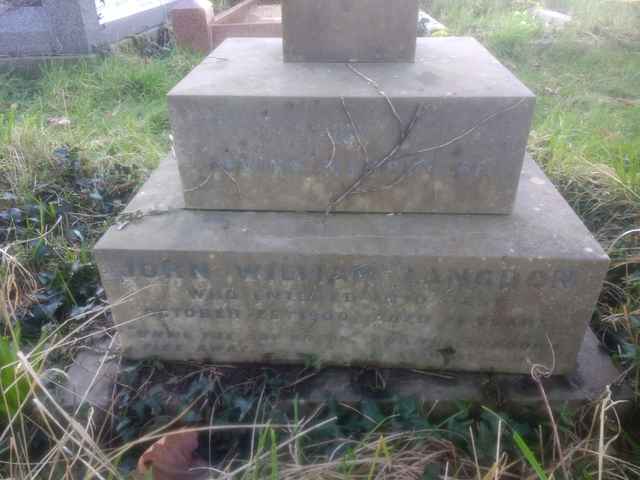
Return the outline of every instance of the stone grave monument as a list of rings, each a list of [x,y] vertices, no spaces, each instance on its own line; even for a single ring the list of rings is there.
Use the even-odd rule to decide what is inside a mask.
[[[417,0],[366,0],[285,0],[283,7],[283,39],[228,39],[168,94],[176,148],[133,199],[118,225],[110,229],[95,247],[95,255],[120,333],[125,355],[133,358],[204,359],[224,363],[301,363],[312,357],[324,365],[389,367],[528,373],[533,363],[555,364],[555,374],[572,373],[608,264],[609,259],[556,189],[525,152],[535,96],[473,38],[416,38]]]
[[[145,32],[161,26],[167,19],[170,8],[178,0],[24,0],[18,1],[0,0],[0,60],[6,58],[16,58],[89,54],[111,43],[115,43],[129,36]]]

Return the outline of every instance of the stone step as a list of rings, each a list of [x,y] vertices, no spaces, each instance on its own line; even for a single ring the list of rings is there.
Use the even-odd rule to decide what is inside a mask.
[[[572,371],[608,265],[608,257],[532,159],[526,159],[513,215],[426,215],[338,214],[198,211],[185,209],[175,159],[165,161],[129,205],[130,223],[111,228],[95,247],[95,257],[120,330],[124,354],[133,358],[156,357],[179,360],[206,359],[223,363],[302,363],[313,359],[325,365],[356,365],[518,373],[528,373],[532,363],[555,364],[555,373],[562,374]]]
[[[375,401],[382,409],[397,406],[398,399],[412,399],[424,406],[431,419],[442,419],[459,412],[460,402],[471,401],[508,413],[548,415],[538,387],[528,373],[522,375],[414,370],[410,369],[373,369],[330,367],[318,371],[300,366],[288,366],[264,364],[216,365],[219,388],[223,391],[254,383],[263,374],[279,379],[279,385],[273,385],[270,398],[278,400],[274,408],[286,412],[310,413],[327,404],[328,398],[357,409],[366,401]],[[615,409],[622,418],[631,411],[635,392],[625,383],[620,384],[621,374],[589,328],[581,344],[576,369],[569,375],[555,375],[543,381],[548,402],[554,408],[576,410],[590,402],[598,401],[610,386],[615,401],[628,400]],[[100,426],[110,407],[119,369],[130,369],[134,364],[121,361],[118,347],[108,348],[108,340],[97,347],[81,351],[68,371],[68,382],[61,395],[65,407],[76,410],[81,400],[94,407],[93,422]],[[163,405],[171,417],[184,413],[183,395],[185,384],[166,381],[167,373],[181,377],[201,369],[199,365],[180,365],[164,364],[163,375],[150,376],[147,390],[156,387],[168,401]]]
[[[281,39],[228,39],[170,92],[169,102],[177,156],[188,208],[230,210],[302,211],[474,213],[509,214],[512,209],[535,102],[533,94],[473,38],[452,38],[419,38],[415,63],[375,64],[283,63]]]

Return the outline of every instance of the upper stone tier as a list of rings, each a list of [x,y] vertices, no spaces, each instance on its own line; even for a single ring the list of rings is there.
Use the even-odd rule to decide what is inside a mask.
[[[280,39],[229,39],[170,92],[169,101],[176,151],[188,208],[226,210],[479,213],[506,214],[512,210],[534,106],[534,95],[473,38],[420,38],[415,63],[283,63]]]
[[[283,16],[284,60],[290,62],[414,62],[417,30],[418,0],[282,0]]]

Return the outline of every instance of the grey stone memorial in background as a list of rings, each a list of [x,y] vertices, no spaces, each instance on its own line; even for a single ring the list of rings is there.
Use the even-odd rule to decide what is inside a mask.
[[[533,106],[533,95],[474,40],[461,38],[420,40],[415,59],[399,53],[387,63],[287,63],[281,41],[272,39],[228,39],[171,92],[170,103],[176,148],[135,197],[120,220],[97,244],[95,253],[126,356],[222,362],[301,363],[311,357],[325,365],[366,366],[528,373],[533,363],[555,364],[555,373],[572,373],[608,264],[608,257],[543,173],[524,152]],[[342,1],[353,10],[339,20],[343,29],[363,27],[350,19],[368,15],[363,2]],[[308,8],[284,9],[284,23],[309,22],[312,2],[299,1]],[[416,2],[399,2],[412,8]]]
[[[166,22],[170,8],[178,0],[35,0],[31,1],[11,0],[0,0],[0,56],[20,57],[27,56],[46,56],[88,54],[107,44],[114,43],[128,36],[144,32],[159,26]]]

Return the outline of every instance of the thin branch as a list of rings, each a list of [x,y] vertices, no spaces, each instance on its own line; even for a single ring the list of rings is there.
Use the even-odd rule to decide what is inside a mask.
[[[237,181],[229,171],[225,167],[221,165],[217,165],[224,174],[234,185],[238,195],[241,194],[239,186]],[[184,193],[192,193],[197,191],[201,189],[207,185],[210,181],[213,176],[213,173],[210,173],[203,182],[196,186],[188,189],[184,189]]]
[[[234,185],[236,189],[237,194],[241,196],[241,193],[239,185],[237,181],[234,177],[224,166],[220,166],[221,169],[225,175]]]
[[[346,65],[350,70],[363,79],[377,90],[378,94],[384,98],[388,104],[391,110],[393,115],[398,123],[401,132],[403,128],[403,123],[393,103],[390,98],[382,89],[378,83],[374,80],[367,76],[355,67],[354,65],[347,63]]]
[[[410,136],[417,122],[423,113],[424,105],[421,104],[417,106],[413,116],[408,126],[403,131],[399,139],[390,152],[374,165],[366,165],[362,173],[345,191],[330,202],[325,213],[330,213],[336,206],[352,195],[359,193],[360,188],[369,177],[382,168],[390,161],[395,158],[399,150]]]
[[[454,137],[441,144],[421,149],[411,153],[406,153],[396,158],[400,159],[407,158],[443,149],[461,140],[475,131],[480,127],[498,116],[508,112],[516,108],[526,100],[522,99],[512,105],[494,113],[488,116],[461,134]],[[357,192],[362,194],[377,191],[388,190],[403,182],[406,178],[410,176],[421,166],[427,163],[430,159],[423,159],[414,163],[395,179],[388,184],[368,190]]]
[[[367,149],[362,140],[356,122],[355,122],[351,113],[347,107],[344,97],[340,97],[341,102],[344,112],[348,119],[354,134],[365,160],[365,167],[369,162],[369,157]]]
[[[523,98],[516,102],[515,104],[493,113],[482,120],[461,134],[439,145],[434,146],[421,149],[414,152],[406,154],[405,156],[414,156],[420,154],[442,149],[447,147],[466,137],[482,126],[495,118],[516,108],[522,104],[527,99]]]
[[[326,132],[327,136],[331,142],[332,150],[329,160],[326,165],[326,169],[330,169],[332,166],[335,159],[336,153],[336,144],[333,138],[329,129],[327,129]]]
[[[183,190],[184,193],[192,193],[198,190],[199,190],[208,184],[211,179],[214,173],[210,173],[203,182],[192,188],[186,189]]]

